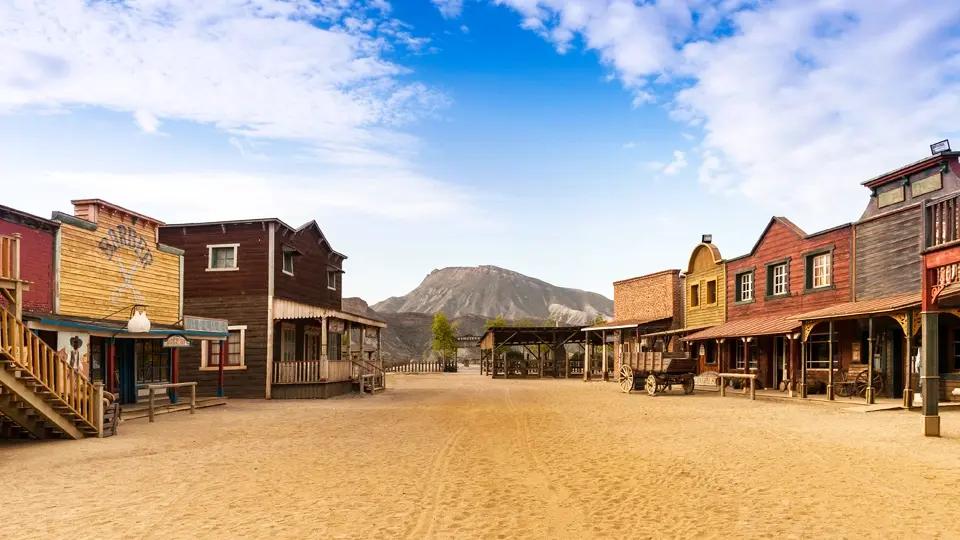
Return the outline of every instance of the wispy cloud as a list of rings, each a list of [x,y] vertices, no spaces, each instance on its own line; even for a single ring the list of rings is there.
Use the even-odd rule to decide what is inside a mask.
[[[707,185],[726,191],[734,189],[762,204],[785,205],[784,190],[789,188],[793,201],[829,220],[863,194],[858,182],[837,182],[837,178],[865,178],[916,159],[929,143],[957,130],[960,123],[960,3],[853,0],[796,2],[792,1],[696,0],[637,3],[614,0],[494,0],[519,12],[522,27],[538,33],[562,51],[578,43],[593,51],[635,97],[636,104],[643,105],[654,99],[668,108],[675,119],[704,136],[697,148],[699,178]],[[835,194],[824,203],[823,192]]]
[[[686,168],[688,164],[684,152],[677,150],[673,151],[673,160],[663,168],[663,173],[667,175],[676,175],[681,169]]]
[[[626,149],[630,149],[635,148],[636,145],[633,141],[625,143],[622,146],[622,148]]]
[[[141,110],[134,112],[134,119],[136,124],[144,133],[153,134],[158,133],[160,124],[161,124],[160,120],[148,112]]]
[[[463,0],[432,0],[433,3],[445,18],[454,18],[459,17],[463,9]]]

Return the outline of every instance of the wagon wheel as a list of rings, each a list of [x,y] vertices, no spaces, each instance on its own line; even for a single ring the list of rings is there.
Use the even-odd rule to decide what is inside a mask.
[[[866,397],[866,392],[868,375],[868,371],[862,371],[857,377],[855,381],[856,393],[859,397]],[[873,375],[872,384],[875,396],[881,394],[884,388],[884,383],[883,374],[875,372]]]
[[[634,388],[634,373],[632,368],[627,365],[623,365],[620,369],[618,380],[621,388],[624,393],[630,393]]]
[[[659,388],[657,378],[654,374],[650,374],[646,379],[645,384],[645,389],[648,394],[652,396],[656,394]]]
[[[682,381],[682,386],[684,393],[689,395],[693,393],[695,388],[695,381],[693,376],[688,376]]]

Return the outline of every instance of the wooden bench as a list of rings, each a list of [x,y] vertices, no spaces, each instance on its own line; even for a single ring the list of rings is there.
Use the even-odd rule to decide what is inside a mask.
[[[756,395],[756,384],[757,374],[732,373],[719,373],[720,383],[720,393],[721,397],[726,395],[726,381],[732,379],[748,379],[750,382],[750,399],[755,401]]]

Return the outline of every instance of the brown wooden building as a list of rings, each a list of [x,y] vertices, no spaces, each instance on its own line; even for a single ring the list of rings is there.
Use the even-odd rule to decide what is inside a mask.
[[[678,268],[614,282],[614,320],[598,325],[594,325],[583,329],[587,334],[586,347],[590,348],[593,342],[592,333],[601,335],[601,372],[604,380],[608,380],[611,374],[619,372],[620,366],[626,357],[634,358],[641,352],[651,350],[675,352],[682,346],[670,335],[642,337],[652,333],[684,328],[683,281]],[[606,353],[608,342],[613,353],[612,364]],[[584,379],[590,378],[590,369],[585,369]],[[588,350],[586,357],[591,358],[592,351]]]
[[[386,326],[385,322],[342,310],[343,255],[334,250],[314,220],[296,229],[276,218],[169,225],[160,228],[160,240],[184,251],[184,310],[195,314],[228,319],[230,335],[223,385],[227,396],[255,398],[293,398],[328,397],[350,391],[356,383],[368,383],[382,389],[384,381],[380,348],[380,330]],[[181,369],[191,378],[200,382],[200,390],[209,394],[217,387],[219,346],[211,342],[184,352]]]
[[[726,260],[726,322],[687,336],[686,341],[715,340],[719,345],[721,371],[754,372],[764,387],[777,387],[794,379],[801,352],[798,343],[800,323],[790,318],[800,313],[851,300],[851,279],[852,225],[848,224],[809,235],[784,217],[773,217],[750,252],[743,256]],[[806,364],[812,377],[826,376],[829,369],[828,348],[818,344],[808,348]],[[844,353],[836,346],[834,353],[835,362],[839,362]],[[827,340],[827,336],[814,336],[818,340]]]

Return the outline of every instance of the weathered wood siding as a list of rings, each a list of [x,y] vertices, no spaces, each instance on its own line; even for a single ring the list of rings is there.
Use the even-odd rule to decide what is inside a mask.
[[[922,206],[914,206],[897,212],[893,212],[856,224],[856,263],[856,300],[866,300],[916,292],[921,289],[921,276]]]
[[[933,163],[928,167],[921,171],[908,175],[907,185],[904,185],[904,179],[902,175],[891,179],[880,186],[876,186],[877,196],[871,196],[860,220],[865,220],[883,214],[893,212],[915,205],[919,202],[942,197],[960,190],[960,178],[958,174],[960,166],[956,159],[949,159],[947,171],[941,171],[942,163]],[[890,194],[902,194],[902,201],[880,207],[881,202],[888,202]],[[941,188],[930,190],[938,184]],[[916,197],[914,192],[916,188]]]
[[[205,296],[186,297],[184,301],[185,314],[226,319],[229,326],[246,326],[244,334],[244,369],[224,368],[224,384],[225,396],[235,398],[265,398],[267,365],[267,295],[234,295],[221,297]],[[198,395],[208,396],[215,395],[219,374],[217,368],[201,369],[201,341],[195,341],[191,348],[181,349],[179,375],[181,381],[198,381]]]
[[[276,385],[272,387],[272,399],[325,399],[349,393],[353,391],[353,383],[349,381],[341,382],[310,384],[302,384]]]
[[[40,227],[32,225],[29,221],[21,219],[18,214],[4,212],[0,208],[0,235],[9,236],[19,233],[21,237],[20,244],[20,263],[21,279],[30,281],[30,290],[23,293],[23,310],[27,311],[48,313],[53,311],[54,236],[56,230],[51,227]],[[6,305],[5,299],[0,295],[0,305]]]
[[[726,269],[727,320],[751,317],[783,315],[791,315],[818,309],[839,303],[851,301],[850,263],[851,259],[851,225],[825,232],[803,237],[793,230],[774,220],[752,255],[727,261]],[[832,287],[823,290],[804,292],[805,268],[804,254],[814,250],[833,246]],[[767,283],[766,264],[789,258],[789,296],[765,299]],[[736,273],[754,268],[754,300],[741,303],[735,301]]]
[[[61,228],[59,295],[59,314],[126,321],[130,316],[129,307],[135,304],[146,304],[149,318],[154,323],[173,324],[180,320],[180,256],[158,250],[154,228],[143,227],[143,222],[136,223],[102,212],[92,231],[63,221]]]
[[[679,275],[679,270],[668,270],[649,275],[616,282],[614,284],[614,317],[615,321],[636,320],[657,320],[675,317],[678,322],[682,321],[683,309],[681,302],[681,285]]]
[[[268,295],[268,258],[269,224],[259,222],[244,224],[209,225],[189,227],[163,226],[159,231],[160,242],[184,250],[184,299],[200,297],[263,296]],[[208,245],[239,244],[237,251],[237,271],[207,271],[209,254]],[[215,314],[190,313],[199,316],[220,316]]]
[[[341,274],[338,278],[336,290],[328,289],[327,268],[330,252],[329,246],[325,243],[320,244],[320,237],[313,227],[307,227],[298,233],[285,229],[279,232],[276,237],[275,268],[275,296],[315,306],[338,310],[341,309],[342,289]],[[283,272],[283,244],[288,244],[300,251],[301,255],[294,257],[293,276]]]
[[[722,261],[716,262],[714,251],[709,245],[700,244],[694,250],[691,256],[685,280],[686,293],[685,322],[686,327],[698,327],[710,325],[722,324],[726,317],[726,301],[725,266]],[[716,301],[711,304],[707,302],[707,284],[710,280],[716,282]],[[691,292],[693,284],[698,286],[699,301],[697,306],[692,306]],[[719,257],[719,250],[715,255]]]

